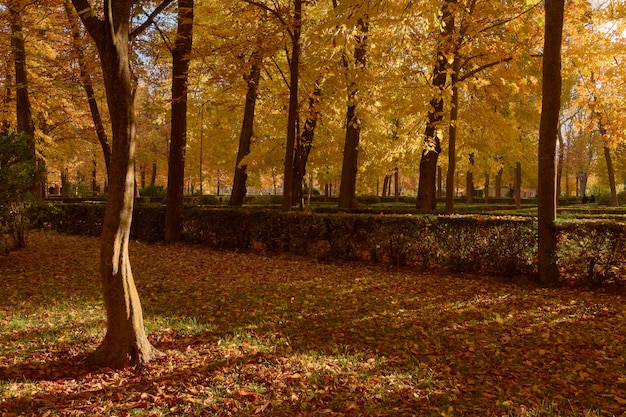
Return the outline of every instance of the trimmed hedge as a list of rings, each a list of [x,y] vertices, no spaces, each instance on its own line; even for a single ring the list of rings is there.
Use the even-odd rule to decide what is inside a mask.
[[[275,253],[289,253],[325,260],[367,261],[375,263],[387,263],[397,266],[412,266],[424,269],[435,266],[458,272],[505,276],[536,274],[537,268],[537,223],[533,217],[466,215],[445,216],[336,213],[281,212],[277,210],[261,209],[206,208],[185,206],[182,237],[185,242],[205,245],[217,250]],[[563,277],[577,279],[592,284],[622,281],[626,273],[626,224],[609,220],[573,220],[558,224],[559,244],[558,263]],[[101,204],[61,204],[56,214],[51,214],[46,221],[52,228],[65,233],[95,235],[100,234],[105,206]],[[133,239],[153,242],[162,240],[165,220],[165,206],[137,204],[135,208],[131,233]]]

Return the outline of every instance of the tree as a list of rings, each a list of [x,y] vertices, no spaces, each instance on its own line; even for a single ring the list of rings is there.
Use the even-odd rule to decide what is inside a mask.
[[[31,144],[32,163],[38,167],[43,166],[43,161],[37,157],[36,141],[35,136],[35,125],[33,121],[31,104],[29,94],[29,90],[27,66],[27,58],[23,22],[24,5],[18,0],[11,0],[8,6],[11,23],[11,42],[13,54],[15,70],[16,96],[17,131],[25,134],[30,138]],[[43,189],[44,184],[40,175],[35,175],[33,183],[34,196],[42,197],[46,194]]]
[[[356,73],[365,69],[366,65],[367,39],[369,24],[367,13],[357,17],[354,54],[354,70],[355,74],[351,75],[350,65],[345,54],[342,57],[348,78],[348,95],[346,117],[346,127],[341,178],[339,197],[339,209],[348,209],[355,208],[357,204],[356,199],[356,186],[358,167],[358,154],[361,131],[359,86]]]
[[[104,125],[100,111],[92,80],[92,76],[87,65],[87,58],[84,52],[84,46],[82,43],[80,29],[75,13],[72,8],[69,0],[65,0],[64,5],[73,39],[73,45],[79,64],[81,82],[87,97],[94,126],[100,144],[102,149],[106,167],[107,177],[110,170],[111,152],[111,146]]]
[[[255,109],[258,95],[258,86],[260,81],[261,71],[261,67],[260,58],[258,53],[253,53],[251,57],[251,66],[250,73],[245,78],[247,85],[247,89],[243,120],[239,140],[239,145],[230,203],[231,206],[242,207],[246,193],[247,169],[247,164],[241,163],[250,152],[251,141],[253,136],[253,130]]]
[[[178,0],[178,29],[172,54],[172,90],[171,113],[171,131],[170,150],[168,162],[168,182],[166,204],[165,243],[171,243],[180,239],[182,213],[184,204],[183,192],[184,186],[185,151],[187,144],[187,99],[190,55],[192,47],[194,7],[194,0]]]
[[[95,365],[116,368],[127,366],[141,366],[157,356],[158,352],[150,343],[145,332],[141,305],[132,274],[128,250],[135,189],[134,165],[135,147],[135,126],[134,103],[135,88],[129,60],[129,39],[145,29],[146,23],[131,32],[130,21],[134,0],[104,0],[102,7],[98,10],[87,0],[71,0],[87,30],[95,42],[99,54],[112,126],[112,150],[109,193],[100,243],[100,270],[107,316],[107,331],[102,343],[90,357],[89,362]],[[148,20],[152,18],[171,2],[166,1],[158,6]]]
[[[557,232],[555,224],[556,216],[556,169],[555,164],[557,136],[561,103],[561,50],[564,19],[564,0],[545,0],[545,33],[543,63],[542,108],[539,135],[539,157],[538,170],[539,174],[538,191],[538,227],[539,231],[538,250],[539,281],[545,284],[549,284],[557,281],[559,277],[556,255],[557,251]]]

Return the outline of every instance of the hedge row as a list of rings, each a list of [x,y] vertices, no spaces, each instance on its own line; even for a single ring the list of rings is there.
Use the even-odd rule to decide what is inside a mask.
[[[189,243],[205,245],[217,250],[277,253],[290,253],[325,260],[367,261],[377,263],[384,262],[399,266],[409,265],[425,269],[434,266],[446,268],[451,271],[506,276],[535,274],[537,269],[537,221],[531,217],[481,216],[447,216],[303,213],[299,212],[286,213],[274,210],[185,207],[182,239]],[[559,225],[559,263],[563,277],[586,281],[590,283],[615,282],[626,276],[626,224],[612,220],[594,221],[573,220]],[[46,220],[52,228],[65,233],[89,235],[99,235],[104,213],[104,204],[64,204]],[[164,206],[136,205],[131,233],[133,239],[153,242],[162,240],[165,220]]]

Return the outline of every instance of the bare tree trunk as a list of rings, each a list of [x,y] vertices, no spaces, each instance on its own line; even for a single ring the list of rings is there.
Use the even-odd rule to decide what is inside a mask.
[[[240,164],[250,152],[251,142],[253,134],[254,120],[256,103],[258,95],[258,86],[260,81],[261,69],[258,54],[254,53],[251,58],[252,62],[250,73],[244,77],[247,83],[247,90],[243,121],[239,140],[239,144],[230,202],[230,206],[240,207],[243,205],[246,193],[247,171],[247,165]]]
[[[474,185],[473,178],[473,173],[471,170],[474,165],[474,153],[470,153],[469,156],[470,170],[467,171],[466,178],[466,204],[473,204]]]
[[[520,209],[521,207],[521,189],[522,179],[521,164],[522,163],[518,162],[516,163],[515,172],[514,193],[514,197],[516,208],[516,209]]]
[[[306,173],[306,166],[311,149],[312,149],[315,131],[319,117],[319,105],[321,94],[321,88],[317,82],[312,93],[309,98],[309,108],[304,125],[304,129],[298,137],[294,152],[294,169],[293,173],[294,177],[292,196],[293,200],[291,205],[299,205],[302,209],[303,193],[303,184]]]
[[[450,214],[454,213],[454,206],[455,186],[454,182],[456,170],[456,146],[457,128],[456,128],[458,117],[459,95],[457,82],[458,80],[458,73],[460,62],[459,58],[455,54],[451,76],[452,90],[452,100],[450,112],[449,138],[448,143],[448,166],[446,182],[446,202],[445,213]]]
[[[294,0],[294,9],[293,26],[291,31],[292,51],[290,66],[290,90],[287,135],[284,165],[283,192],[282,210],[286,212],[290,211],[292,206],[293,172],[294,153],[295,143],[298,132],[297,128],[299,108],[298,98],[299,84],[299,71],[301,52],[301,44],[300,40],[302,25],[302,6],[303,0]]]
[[[17,131],[26,134],[30,139],[33,164],[38,168],[43,167],[43,160],[37,156],[35,133],[35,128],[32,116],[32,109],[29,96],[26,54],[25,38],[23,30],[23,6],[19,1],[13,0],[8,3],[9,10],[11,33],[11,43],[14,61],[16,90],[16,105]],[[38,197],[44,197],[45,196],[42,174],[37,174],[33,186],[33,194]]]
[[[605,159],[607,167],[609,183],[610,187],[611,199],[611,206],[616,207],[619,205],[616,188],[615,173],[612,160],[610,148],[608,146],[604,146],[604,151]]]
[[[501,198],[502,176],[504,172],[504,168],[500,168],[497,173],[495,183],[495,197],[497,198]]]
[[[98,13],[88,13],[92,8],[88,0],[72,0],[75,9],[81,12],[80,16],[85,26],[97,44],[103,73],[108,106],[112,122],[113,143],[108,200],[101,238],[100,255],[100,270],[107,316],[107,332],[101,344],[87,361],[97,366],[120,368],[127,366],[140,366],[150,361],[158,352],[150,343],[145,332],[141,305],[132,274],[128,250],[133,208],[135,183],[134,168],[135,145],[134,92],[129,60],[129,40],[130,16],[133,0],[118,0],[113,4],[105,0],[104,9],[104,20],[99,20]]]
[[[339,209],[346,209],[356,208],[357,204],[356,195],[356,184],[358,168],[358,152],[360,139],[361,123],[358,113],[360,110],[359,86],[357,80],[353,79],[349,81],[348,94],[348,104],[346,118],[346,133],[344,147],[342,170],[339,197]],[[368,16],[366,15],[357,19],[358,33],[354,52],[355,58],[355,68],[362,70],[366,68],[367,35],[369,27]],[[344,55],[344,66],[348,69],[348,64],[345,60]]]
[[[484,196],[484,200],[485,204],[488,204],[489,202],[489,196],[490,178],[489,173],[485,173],[485,177],[484,190],[485,194]]]
[[[538,218],[539,240],[538,256],[539,280],[546,285],[558,281],[559,275],[557,263],[557,230],[555,225],[556,215],[556,189],[555,182],[556,178],[555,165],[557,135],[560,110],[561,82],[561,49],[564,14],[564,0],[545,0],[545,34],[543,64],[542,108],[539,135],[538,198]]]
[[[74,50],[77,55],[82,85],[87,97],[92,118],[98,139],[102,149],[108,178],[111,162],[111,147],[102,119],[96,97],[92,81],[92,77],[87,64],[81,40],[80,28],[76,19],[78,18],[71,7],[69,0],[65,0],[64,5],[70,26],[74,43]]]
[[[563,136],[560,127],[560,123],[557,132],[558,144],[558,157],[556,179],[556,195],[557,203],[558,205],[558,200],[561,194],[561,184],[563,169],[565,162],[565,153]]]
[[[180,239],[182,216],[184,204],[184,182],[185,152],[187,141],[187,114],[188,76],[193,35],[194,0],[178,0],[178,26],[174,49],[172,51],[172,91],[171,114],[171,132],[170,149],[168,161],[168,181],[166,201],[165,243],[173,243]]]

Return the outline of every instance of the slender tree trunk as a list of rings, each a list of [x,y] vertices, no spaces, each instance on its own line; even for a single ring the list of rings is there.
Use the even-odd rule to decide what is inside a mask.
[[[100,252],[100,270],[107,316],[107,332],[101,344],[88,360],[92,364],[105,367],[118,368],[135,365],[140,366],[151,360],[158,352],[150,343],[145,332],[141,305],[132,274],[128,250],[133,208],[135,182],[134,167],[135,145],[134,92],[129,60],[129,42],[130,14],[133,2],[129,0],[118,0],[113,4],[104,0],[104,20],[99,20],[96,13],[89,13],[91,6],[87,0],[71,0],[87,29],[97,44],[103,72],[107,101],[112,123],[112,153],[108,201],[102,230]]]
[[[346,116],[346,134],[345,138],[340,188],[339,195],[339,209],[349,209],[356,208],[357,204],[356,195],[356,186],[358,167],[358,153],[360,140],[361,122],[359,115],[360,107],[359,87],[357,79],[350,79],[348,89],[348,104]],[[366,15],[357,19],[357,26],[358,34],[355,36],[356,42],[354,53],[356,71],[363,71],[366,67],[367,35],[369,28],[369,17]],[[349,65],[344,54],[344,66],[348,71]]]
[[[605,159],[607,167],[609,183],[610,187],[611,199],[611,206],[616,208],[619,204],[618,201],[616,188],[615,173],[612,160],[610,147],[604,145],[604,151]]]
[[[490,177],[489,173],[485,173],[484,194],[485,192],[484,199],[485,204],[488,204],[489,202],[489,193],[490,181]]]
[[[394,200],[395,202],[399,202],[400,193],[399,178],[399,171],[397,167],[394,170]]]
[[[37,156],[35,133],[35,128],[32,116],[32,109],[29,96],[27,68],[25,38],[23,28],[23,3],[13,0],[8,3],[9,10],[11,34],[11,43],[14,61],[16,90],[16,105],[17,131],[25,134],[29,137],[34,165],[38,168],[43,168],[43,160]],[[33,186],[33,194],[38,197],[44,197],[45,194],[42,174],[37,174]]]
[[[315,130],[319,116],[319,112],[318,108],[321,95],[321,88],[317,82],[312,93],[309,98],[309,110],[304,125],[304,129],[298,137],[297,143],[295,147],[294,156],[294,169],[293,173],[294,177],[292,194],[293,198],[292,205],[299,205],[302,209],[303,193],[303,185],[306,174],[306,166],[311,149],[313,145]]]
[[[448,166],[446,182],[446,202],[445,213],[450,214],[454,213],[454,183],[456,167],[456,145],[459,95],[457,82],[458,80],[458,73],[460,62],[459,58],[455,54],[451,76],[452,90],[452,100],[450,112],[449,138],[448,145]]]
[[[504,168],[500,168],[497,173],[495,183],[495,197],[497,198],[501,198],[502,176],[504,172]]]
[[[561,131],[560,124],[557,131],[558,145],[558,157],[556,179],[556,193],[557,205],[561,194],[561,185],[564,163],[565,165],[565,156],[564,143],[563,136]]]
[[[436,208],[436,173],[438,157],[441,152],[441,139],[438,135],[438,131],[443,120],[444,101],[443,96],[446,88],[447,72],[449,67],[447,55],[453,50],[453,43],[452,36],[454,32],[455,20],[454,16],[457,0],[446,0],[442,7],[441,14],[442,27],[441,32],[442,40],[437,52],[437,61],[434,68],[432,84],[436,91],[435,96],[430,102],[430,106],[424,138],[424,146],[422,152],[419,169],[418,195],[416,201],[416,207],[418,211],[429,212],[434,212]]]
[[[65,0],[64,5],[74,43],[74,49],[77,56],[80,72],[82,86],[86,94],[95,130],[102,150],[106,168],[108,178],[111,162],[111,147],[101,116],[92,81],[92,76],[89,70],[83,48],[80,30],[75,12],[72,8],[69,0]]]
[[[247,83],[247,89],[246,100],[244,108],[244,114],[239,141],[239,145],[230,203],[231,206],[240,207],[243,205],[246,193],[247,171],[247,165],[240,164],[246,156],[250,153],[251,143],[253,132],[256,102],[258,95],[258,88],[260,80],[261,70],[258,54],[253,54],[251,58],[252,62],[250,73],[244,77]]]
[[[282,210],[286,212],[290,211],[292,206],[292,194],[294,178],[293,174],[294,152],[296,138],[298,134],[297,129],[299,106],[298,100],[299,84],[299,71],[301,52],[301,44],[300,40],[302,25],[302,8],[303,0],[294,0],[294,10],[293,27],[291,33],[292,49],[292,53],[290,65],[290,91],[288,117],[287,136],[284,166],[283,193]]]
[[[521,207],[521,194],[522,176],[521,163],[517,161],[515,169],[514,193],[514,197],[516,208],[518,211]]]
[[[564,0],[545,0],[545,34],[543,64],[542,108],[539,133],[538,200],[538,227],[539,231],[538,252],[539,280],[545,284],[555,283],[559,277],[557,262],[557,230],[555,225],[556,215],[556,190],[555,181],[556,177],[555,166],[557,134],[560,111],[561,82],[561,49],[564,14]]]
[[[180,239],[182,216],[184,204],[184,182],[185,152],[187,141],[187,114],[188,76],[193,35],[194,0],[178,0],[178,29],[174,48],[172,52],[172,91],[171,114],[171,132],[170,149],[168,161],[168,181],[166,201],[165,243],[173,243]]]
[[[153,162],[152,165],[152,169],[151,176],[150,185],[154,187],[156,184],[157,166],[156,162]]]
[[[474,166],[474,153],[470,153],[469,156],[470,170],[467,171],[466,178],[466,204],[472,204],[473,202],[474,187],[472,167]]]
[[[12,111],[8,111],[10,104],[13,100],[12,95],[13,76],[8,66],[5,75],[5,85],[3,98],[2,119],[0,125],[0,129],[5,132],[11,131],[12,120],[11,122],[12,115]]]

